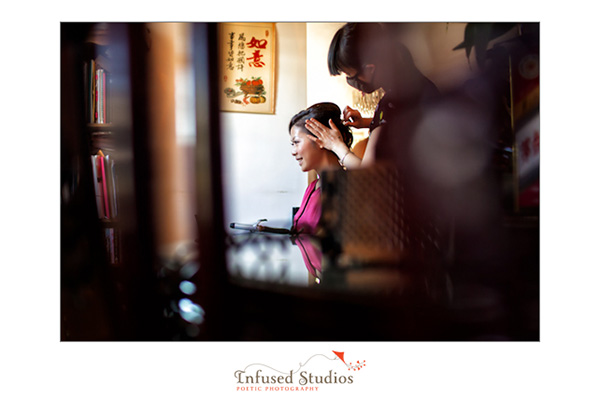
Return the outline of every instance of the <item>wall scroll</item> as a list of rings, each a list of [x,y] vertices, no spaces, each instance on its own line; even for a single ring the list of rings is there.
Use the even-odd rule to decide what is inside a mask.
[[[226,111],[273,114],[275,109],[275,23],[221,23],[219,31],[220,65],[221,70],[220,93],[221,110]]]
[[[514,173],[515,200],[514,211],[539,210],[540,158],[540,144],[539,81],[539,52],[527,50],[511,58],[511,83],[514,138],[514,159],[513,163]]]

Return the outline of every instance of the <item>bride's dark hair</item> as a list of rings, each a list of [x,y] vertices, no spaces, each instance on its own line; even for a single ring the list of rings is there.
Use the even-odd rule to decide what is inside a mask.
[[[292,130],[292,127],[297,126],[301,128],[309,134],[315,136],[307,130],[304,125],[305,121],[311,118],[313,118],[329,128],[329,120],[331,119],[342,135],[344,143],[350,148],[353,141],[353,137],[349,127],[344,125],[341,120],[341,110],[336,104],[328,102],[321,102],[313,105],[304,110],[298,112],[295,116],[291,118],[288,131]]]

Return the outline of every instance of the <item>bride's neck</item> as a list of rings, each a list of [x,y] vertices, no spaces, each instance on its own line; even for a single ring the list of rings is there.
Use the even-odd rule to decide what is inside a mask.
[[[338,159],[337,158],[333,153],[329,152],[328,153],[328,154],[320,168],[316,170],[316,172],[318,176],[322,175],[323,170],[324,171],[333,170],[338,170],[342,168],[339,163]]]

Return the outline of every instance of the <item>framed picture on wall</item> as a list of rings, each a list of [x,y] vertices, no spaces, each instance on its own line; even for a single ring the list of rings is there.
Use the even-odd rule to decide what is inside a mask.
[[[540,91],[539,82],[539,54],[535,51],[524,50],[511,58],[511,87],[513,104],[512,108],[514,129],[514,165],[515,169],[514,176],[515,196],[514,210],[520,212],[538,211],[540,204],[540,184],[539,180],[540,168],[540,130],[539,95]]]
[[[220,23],[219,36],[219,63],[221,72],[220,81],[220,102],[222,111],[275,114],[275,23]]]

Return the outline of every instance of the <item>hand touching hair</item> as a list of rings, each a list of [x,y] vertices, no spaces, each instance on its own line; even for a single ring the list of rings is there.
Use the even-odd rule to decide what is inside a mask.
[[[348,126],[344,125],[341,119],[341,110],[336,104],[328,102],[324,102],[315,104],[306,109],[299,112],[292,118],[289,124],[289,131],[294,125],[303,128],[309,135],[312,139],[318,142],[319,137],[309,130],[306,126],[311,121],[316,121],[324,126],[328,126],[335,131],[338,138],[342,142],[350,149],[353,139],[352,133]],[[331,149],[320,144],[321,146],[331,150]]]

